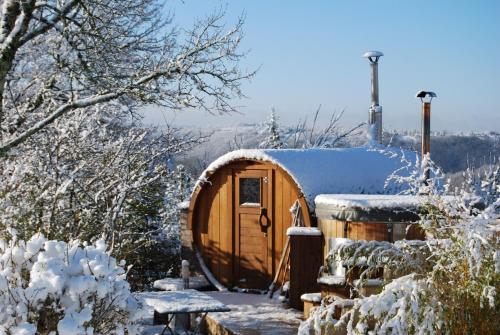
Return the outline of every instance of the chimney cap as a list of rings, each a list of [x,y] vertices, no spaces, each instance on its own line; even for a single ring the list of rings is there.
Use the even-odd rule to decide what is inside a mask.
[[[364,58],[376,57],[380,57],[384,55],[382,52],[373,50],[372,51],[368,51],[365,53],[363,55]]]
[[[430,97],[431,99],[437,97],[436,93],[435,93],[431,91],[425,91],[421,90],[416,93],[416,98],[421,98],[421,99],[426,97]]]

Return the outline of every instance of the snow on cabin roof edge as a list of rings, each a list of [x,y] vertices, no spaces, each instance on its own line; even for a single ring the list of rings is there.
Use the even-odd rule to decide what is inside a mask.
[[[217,170],[224,166],[236,161],[241,160],[248,160],[269,162],[280,166],[282,165],[266,153],[267,149],[240,149],[233,151],[229,152],[221,156],[208,165],[208,166],[202,173],[198,179],[195,185],[194,190],[199,186],[203,185],[207,181],[209,176]],[[289,171],[287,171],[297,184],[299,185],[298,182]],[[290,149],[282,149],[285,150],[292,150]]]
[[[366,147],[357,147],[353,148],[342,148],[286,149],[242,149],[230,152],[213,161],[202,173],[198,179],[193,191],[204,184],[212,173],[224,166],[239,160],[247,160],[268,162],[277,165],[287,172],[297,185],[304,196],[310,208],[314,209],[314,198],[320,194],[384,194],[392,192],[386,188],[385,182],[388,176],[403,165],[399,157],[403,156],[407,158],[416,157],[416,153],[394,148]]]

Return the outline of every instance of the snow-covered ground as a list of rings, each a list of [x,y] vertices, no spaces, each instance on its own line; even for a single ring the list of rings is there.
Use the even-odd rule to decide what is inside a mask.
[[[235,334],[250,335],[250,334],[271,335],[281,335],[296,334],[303,314],[296,310],[285,308],[279,300],[275,299],[269,299],[267,295],[225,292],[205,292],[214,298],[222,302],[232,309],[230,313],[209,313],[208,317],[230,330]]]

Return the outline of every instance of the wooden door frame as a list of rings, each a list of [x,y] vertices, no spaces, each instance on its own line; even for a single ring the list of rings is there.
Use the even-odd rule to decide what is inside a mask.
[[[248,166],[238,166],[231,169],[232,193],[232,220],[233,242],[233,258],[232,262],[233,266],[233,286],[237,285],[239,278],[239,272],[240,236],[240,229],[237,218],[239,217],[239,205],[237,203],[239,188],[239,184],[236,180],[242,176],[252,177],[252,171],[254,177],[256,171],[262,172],[266,170],[267,184],[267,191],[265,195],[267,204],[267,217],[270,222],[270,227],[268,228],[267,245],[268,250],[267,255],[267,275],[272,278],[274,271],[274,225],[274,177],[273,168],[268,165],[250,165]]]

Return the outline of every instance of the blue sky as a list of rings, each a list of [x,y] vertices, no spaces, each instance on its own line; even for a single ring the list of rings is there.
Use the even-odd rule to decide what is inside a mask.
[[[262,121],[268,116],[271,105],[275,107],[283,124],[295,124],[299,118],[310,116],[321,103],[324,119],[333,110],[345,110],[343,123],[347,126],[365,121],[370,101],[370,69],[367,61],[361,57],[365,51],[374,49],[384,52],[379,66],[380,88],[380,103],[384,109],[384,127],[395,129],[418,129],[420,124],[420,104],[414,97],[415,92],[422,89],[435,91],[439,96],[433,103],[432,126],[433,130],[471,131],[500,130],[500,1],[309,1],[235,0],[229,1],[207,0],[170,0],[166,6],[176,14],[174,20],[180,27],[189,27],[194,19],[222,6],[227,9],[227,23],[232,23],[243,11],[246,16],[242,48],[251,50],[242,65],[250,69],[262,66],[253,81],[244,85],[244,92],[249,98],[235,103],[242,106],[240,115],[212,116],[198,110],[174,114],[168,111],[148,111],[147,121],[160,124],[165,119],[178,125],[229,125]]]

